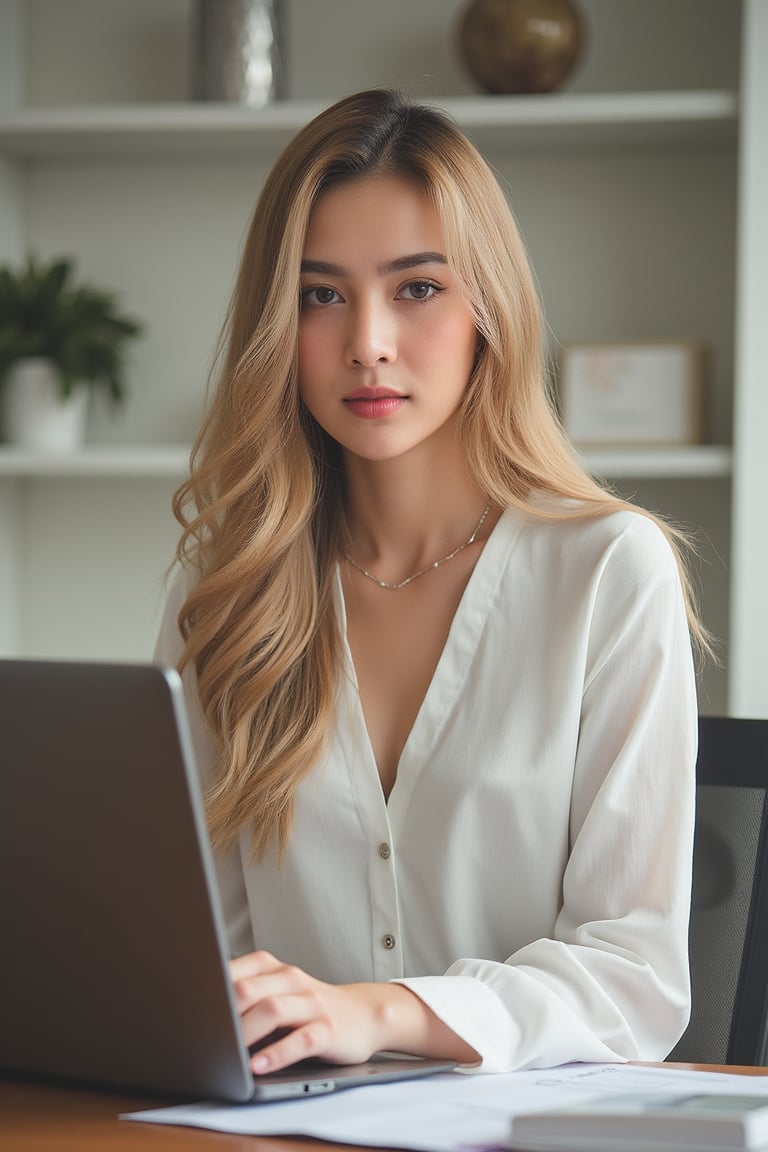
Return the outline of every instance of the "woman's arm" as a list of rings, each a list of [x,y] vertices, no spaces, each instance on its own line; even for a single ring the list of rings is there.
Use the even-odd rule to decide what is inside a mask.
[[[484,1072],[550,1066],[565,1062],[664,1058],[684,1030],[689,1014],[688,944],[697,733],[695,681],[684,607],[674,557],[656,525],[636,515],[606,556],[597,578],[591,608],[578,743],[570,805],[570,850],[562,881],[562,902],[551,938],[534,940],[500,963],[483,959],[460,959],[442,976],[403,980],[436,1014],[481,1055]],[[510,887],[524,889],[526,876],[510,876]]]
[[[274,1071],[303,1059],[317,1057],[340,1063],[356,1063],[366,1061],[376,1051],[391,1050],[429,1057],[452,1059],[465,1064],[477,1063],[479,1055],[435,1015],[420,998],[401,985],[368,983],[333,985],[319,981],[297,968],[284,964],[267,952],[255,952],[231,961],[230,968],[247,1045],[253,1045],[277,1029],[290,1029],[288,1034],[257,1052],[250,1062],[255,1073]]]

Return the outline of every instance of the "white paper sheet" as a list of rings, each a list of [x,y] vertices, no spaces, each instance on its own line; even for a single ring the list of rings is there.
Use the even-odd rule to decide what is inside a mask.
[[[128,1120],[206,1128],[231,1133],[266,1136],[291,1135],[366,1146],[413,1149],[417,1152],[485,1152],[492,1149],[513,1148],[512,1130],[514,1114],[555,1107],[616,1091],[692,1092],[745,1093],[768,1096],[768,1076],[747,1077],[724,1073],[695,1072],[667,1067],[649,1068],[620,1064],[598,1065],[575,1064],[548,1070],[527,1071],[501,1075],[441,1074],[425,1079],[351,1089],[319,1098],[268,1104],[222,1105],[206,1103],[162,1108],[123,1115]]]

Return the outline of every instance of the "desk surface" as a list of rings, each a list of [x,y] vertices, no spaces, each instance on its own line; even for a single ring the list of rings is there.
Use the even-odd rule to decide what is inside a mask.
[[[182,1149],[205,1152],[350,1152],[350,1147],[299,1139],[250,1137],[154,1125],[118,1122],[119,1113],[168,1103],[153,1098],[84,1091],[2,1078],[0,1082],[0,1152],[116,1152],[178,1152]],[[727,1067],[710,1065],[675,1064],[674,1067],[768,1075],[768,1068]]]

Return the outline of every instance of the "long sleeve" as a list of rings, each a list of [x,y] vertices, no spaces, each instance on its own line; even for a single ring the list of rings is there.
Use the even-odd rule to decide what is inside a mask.
[[[562,902],[551,938],[533,940],[501,963],[483,959],[459,959],[444,976],[402,980],[481,1055],[483,1071],[554,1065],[570,1060],[663,1059],[685,1027],[689,1010],[687,935],[690,893],[697,724],[694,679],[684,609],[675,563],[662,536],[652,524],[637,517],[606,554],[592,586],[582,700],[570,811],[570,850],[562,881]],[[509,876],[512,887],[522,878]]]

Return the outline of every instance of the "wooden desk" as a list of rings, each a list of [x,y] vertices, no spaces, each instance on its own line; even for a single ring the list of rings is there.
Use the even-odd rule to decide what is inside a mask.
[[[0,1078],[0,1152],[182,1152],[291,1152],[350,1152],[350,1148],[310,1141],[249,1137],[188,1128],[117,1121],[118,1114],[150,1107],[168,1106],[169,1100],[58,1087]]]
[[[159,1125],[118,1122],[119,1113],[169,1103],[155,1099],[85,1091],[3,1079],[0,1083],[0,1152],[179,1152],[183,1149],[204,1152],[350,1152],[350,1147],[299,1139],[250,1137]],[[742,1068],[707,1065],[676,1064],[670,1066],[715,1071],[740,1072],[752,1075],[768,1075],[768,1068]]]

